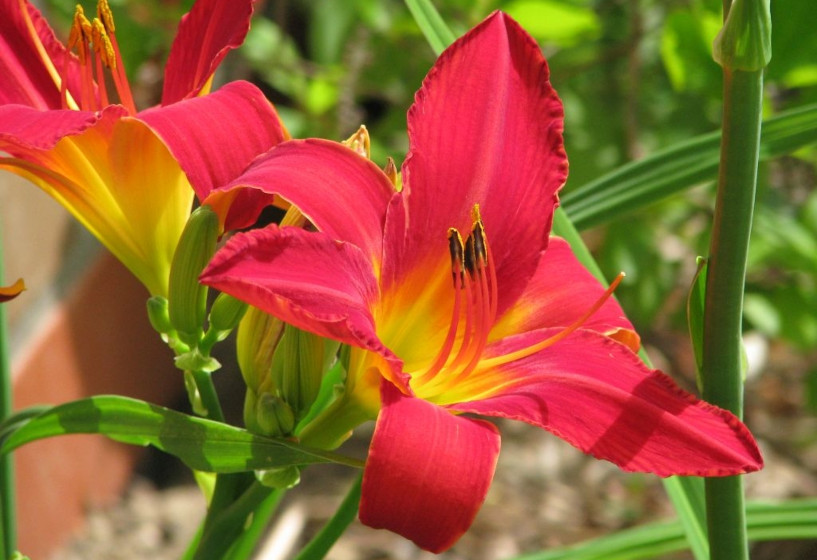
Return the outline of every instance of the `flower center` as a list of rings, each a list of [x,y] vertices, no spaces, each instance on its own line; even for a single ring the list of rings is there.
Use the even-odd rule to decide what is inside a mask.
[[[490,331],[495,322],[497,309],[497,289],[495,268],[478,205],[474,205],[472,216],[473,222],[471,231],[464,243],[461,233],[455,228],[449,229],[448,237],[451,262],[454,304],[448,332],[440,350],[434,360],[424,371],[413,373],[412,378],[415,384],[434,391],[442,388],[442,384],[449,385],[460,382],[476,369],[486,345]]]
[[[106,0],[99,0],[97,7],[97,16],[91,21],[86,17],[82,6],[77,5],[67,44],[68,51],[76,49],[80,66],[80,99],[76,101],[68,90],[69,69],[67,57],[60,81],[60,87],[63,107],[91,111],[98,111],[111,103],[107,90],[106,79],[108,75],[113,83],[120,102],[131,114],[135,114],[136,110],[115,34],[115,27],[112,13]]]
[[[597,311],[604,305],[624,277],[624,273],[620,273],[595,303],[571,324],[561,329],[554,335],[509,353],[488,357],[483,357],[490,333],[496,320],[498,295],[495,265],[479,210],[476,204],[473,210],[473,225],[470,233],[464,243],[460,233],[454,228],[450,228],[448,236],[451,260],[454,301],[452,315],[447,335],[436,357],[427,368],[411,373],[413,388],[426,398],[439,399],[445,393],[449,393],[469,378],[500,366],[531,356],[564,339],[578,329]]]

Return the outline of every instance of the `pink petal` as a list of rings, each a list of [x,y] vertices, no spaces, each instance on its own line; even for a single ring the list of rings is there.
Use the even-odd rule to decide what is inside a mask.
[[[69,110],[39,110],[25,105],[0,105],[0,151],[5,151],[16,157],[26,158],[25,154],[31,150],[47,150],[53,148],[61,138],[80,133],[103,119],[114,119],[128,114],[124,107],[110,106],[100,113]]]
[[[196,96],[212,76],[217,67],[229,51],[241,45],[249,29],[253,8],[253,0],[197,0],[189,13],[182,17],[165,69],[165,78],[162,96],[162,105],[168,105],[189,97]]]
[[[549,244],[534,274],[517,301],[496,324],[491,333],[492,339],[498,339],[515,334],[551,327],[567,327],[586,313],[604,294],[604,288],[578,261],[565,240],[551,236]],[[610,299],[583,324],[582,328],[610,335],[629,345],[633,351],[638,351],[639,339],[632,325],[615,299]]]
[[[676,475],[721,476],[751,472],[762,468],[763,461],[751,433],[734,415],[702,401],[682,390],[668,377],[660,372],[648,370],[634,354],[621,344],[591,331],[578,331],[566,339],[530,357],[509,363],[483,375],[480,383],[471,388],[472,395],[481,390],[487,391],[476,400],[452,405],[454,410],[520,420],[546,429],[596,458],[609,460],[625,470],[649,472],[662,476]],[[492,354],[500,355],[530,343],[530,338],[549,336],[558,331],[553,329],[503,341],[492,349]]]
[[[257,87],[247,82],[239,81],[229,83],[212,94],[183,101],[172,105],[150,109],[140,113],[139,118],[146,122],[160,136],[184,169],[200,200],[204,200],[215,187],[226,184],[237,177],[257,156],[283,140],[284,136],[280,121],[273,107]],[[237,220],[231,220],[230,228],[243,227],[253,222],[236,224]]]
[[[209,202],[218,207],[220,197],[228,197],[237,189],[255,189],[269,195],[277,194],[298,207],[313,224],[331,238],[349,242],[360,248],[378,267],[382,250],[382,239],[387,205],[393,193],[393,186],[375,164],[338,143],[315,139],[284,142],[256,160],[242,175],[214,193]]]
[[[381,383],[382,408],[379,414],[364,473],[359,516],[362,523],[375,528],[384,528],[408,538],[424,549],[438,553],[450,548],[470,526],[484,500],[492,480],[500,447],[500,438],[497,429],[490,423],[454,415],[442,408],[417,398],[404,396],[391,382]]]
[[[322,233],[308,232],[299,228],[280,228],[274,224],[266,228],[236,235],[217,253],[200,278],[202,282],[243,300],[299,328],[346,343],[383,353],[388,352],[377,339],[371,309],[379,296],[370,261],[353,245],[336,241]]]
[[[61,107],[60,89],[54,77],[49,72],[38,47],[42,47],[42,51],[62,75],[67,71],[69,78],[69,91],[78,92],[78,62],[75,56],[68,53],[63,45],[57,39],[40,12],[26,0],[0,0],[0,77],[0,105],[15,103],[26,105],[40,109],[56,109]]]
[[[383,268],[395,267],[399,271],[411,270],[429,252],[448,258],[447,229],[456,226],[465,236],[470,231],[472,206],[479,203],[500,278],[499,313],[514,301],[535,269],[541,250],[546,246],[558,191],[566,180],[567,162],[562,143],[563,108],[548,80],[548,68],[536,42],[509,17],[496,12],[445,51],[427,76],[408,115],[410,152],[403,168],[403,181],[408,195],[410,238],[403,253],[395,255]]]

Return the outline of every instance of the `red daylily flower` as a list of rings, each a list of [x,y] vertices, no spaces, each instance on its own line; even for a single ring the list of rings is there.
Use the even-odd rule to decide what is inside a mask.
[[[496,427],[469,414],[516,419],[549,430],[585,452],[631,471],[706,476],[730,475],[758,470],[763,462],[751,433],[736,417],[681,390],[665,374],[647,369],[637,357],[638,337],[616,301],[579,263],[564,240],[550,235],[553,213],[568,170],[562,141],[563,107],[549,83],[547,66],[535,41],[507,16],[497,12],[446,50],[426,78],[408,115],[410,150],[402,169],[403,187],[399,192],[374,164],[338,144],[317,140],[284,142],[256,161],[224,191],[249,188],[280,196],[297,206],[319,231],[272,226],[233,237],[203,273],[201,281],[244,300],[296,326],[351,345],[345,393],[299,434],[304,443],[336,447],[354,425],[377,417],[364,475],[359,516],[363,523],[403,534],[425,549],[438,552],[449,548],[470,525],[490,486],[500,445]]]
[[[206,96],[215,69],[228,51],[240,45],[248,31],[253,2],[249,0],[199,0],[182,19],[167,62],[161,106],[137,112],[120,58],[112,15],[105,0],[100,0],[97,17],[91,22],[78,7],[67,47],[59,42],[39,11],[26,0],[0,0],[0,130],[0,167],[31,180],[69,210],[139,278],[152,294],[166,294],[169,265],[182,229],[190,213],[194,194],[203,199],[215,185],[224,184],[240,173],[254,157],[284,139],[285,134],[275,111],[257,87],[245,82],[233,82]],[[247,225],[242,215],[225,216],[229,226]],[[105,76],[115,85],[115,92],[108,92]]]

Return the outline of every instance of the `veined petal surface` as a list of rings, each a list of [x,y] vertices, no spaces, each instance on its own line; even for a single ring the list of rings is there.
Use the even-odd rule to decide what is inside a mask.
[[[173,105],[157,107],[139,113],[139,118],[146,122],[163,140],[186,173],[199,199],[203,201],[216,186],[227,184],[241,173],[258,154],[262,154],[283,140],[284,134],[280,121],[273,107],[257,87],[247,82],[239,81],[229,83],[215,92],[205,96],[184,100]],[[233,219],[227,229],[243,228],[251,223],[238,223]]]
[[[493,328],[491,334],[492,341],[519,333],[528,332],[550,327],[567,327],[586,313],[604,294],[604,288],[579,262],[565,240],[552,236],[546,250],[523,292],[513,307],[508,309]],[[639,350],[639,340],[634,328],[615,299],[610,298],[582,324],[582,328],[610,335],[629,346],[634,351]]]
[[[322,232],[308,232],[300,228],[271,225],[265,228],[235,235],[216,255],[200,277],[203,283],[228,293],[299,328],[346,343],[373,350],[379,353],[388,353],[376,337],[371,309],[379,294],[371,263],[359,248],[351,244],[339,242]]]
[[[468,529],[484,500],[493,477],[500,446],[500,438],[496,427],[486,421],[457,416],[440,407],[417,398],[406,396],[388,381],[383,381],[381,388],[382,407],[378,417],[364,472],[359,515],[361,522],[375,528],[385,528],[410,539],[422,548],[435,552],[445,551]]]
[[[223,198],[228,198],[245,189],[258,190],[270,195],[278,195],[295,205],[318,229],[334,239],[352,243],[363,251],[376,268],[379,264],[383,245],[382,239],[387,206],[394,192],[390,181],[375,164],[339,143],[317,139],[285,141],[257,158],[242,175],[218,190],[206,201],[218,209]]]
[[[197,96],[210,79],[220,63],[229,51],[241,45],[249,29],[253,8],[253,0],[197,0],[189,13],[183,16],[178,28],[165,69],[165,78],[162,96],[162,105],[168,105],[189,97]]]
[[[740,474],[758,470],[763,463],[755,441],[744,425],[732,414],[702,401],[683,391],[666,375],[646,368],[636,355],[623,345],[592,331],[577,331],[567,338],[529,357],[511,362],[485,373],[468,389],[474,400],[449,405],[454,410],[519,420],[544,428],[595,457],[611,461],[626,471],[650,472],[662,476],[678,475],[717,476]],[[488,355],[503,355],[531,342],[525,338],[552,336],[558,329],[547,330],[507,339],[489,348]]]
[[[464,36],[442,54],[426,78],[408,115],[410,152],[403,166],[404,193],[407,197],[409,232],[387,232],[407,239],[401,253],[389,252],[384,267],[384,278],[398,282],[430,254],[442,261],[448,260],[447,231],[452,226],[465,233],[470,231],[473,206],[479,204],[501,284],[498,309],[501,314],[518,296],[536,266],[541,250],[546,247],[558,191],[565,181],[568,167],[562,141],[563,109],[549,82],[547,65],[536,42],[512,20],[498,11]]]

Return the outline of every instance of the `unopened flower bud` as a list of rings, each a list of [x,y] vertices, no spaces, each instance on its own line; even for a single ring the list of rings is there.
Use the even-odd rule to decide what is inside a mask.
[[[249,305],[225,293],[220,293],[216,298],[211,308],[209,318],[210,327],[220,331],[231,331],[236,328],[243,317]]]
[[[147,312],[150,323],[154,329],[164,337],[169,333],[173,331],[169,316],[167,299],[161,296],[152,296],[147,301]]]
[[[280,395],[295,411],[296,418],[300,419],[307,413],[318,394],[323,376],[337,352],[338,343],[288,325],[286,325],[273,359],[271,375],[272,385],[278,389]]]
[[[214,254],[220,229],[218,216],[210,207],[205,205],[195,210],[191,215],[183,231],[175,252],[170,271],[168,298],[170,322],[177,332],[181,340],[191,346],[197,345],[202,333],[204,319],[206,314],[207,287],[199,283],[199,276]]]
[[[718,64],[730,70],[751,71],[758,71],[764,68],[769,62],[771,58],[771,29],[770,0],[765,0],[733,0],[723,27],[713,42],[713,57]]]
[[[285,325],[278,319],[250,305],[239,324],[236,340],[236,350],[238,364],[246,385],[256,393],[260,393],[262,385],[270,387],[269,379],[274,353]]]
[[[256,416],[255,421],[260,433],[265,436],[276,437],[286,436],[292,433],[295,426],[295,416],[291,407],[280,398],[265,392],[258,396],[255,405]]]

